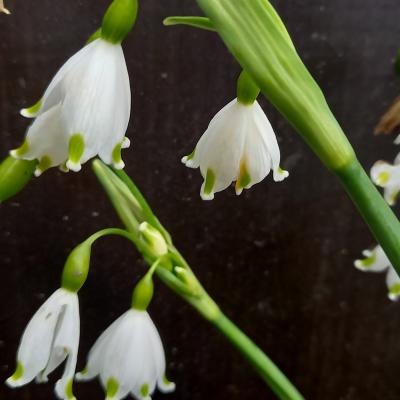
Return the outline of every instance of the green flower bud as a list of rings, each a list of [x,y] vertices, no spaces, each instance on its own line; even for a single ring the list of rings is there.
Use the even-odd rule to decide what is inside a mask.
[[[18,160],[10,156],[9,155],[0,165],[0,203],[14,196],[22,190],[31,179],[36,165],[36,161]]]
[[[141,238],[145,243],[150,252],[153,257],[158,258],[168,253],[168,247],[166,242],[163,236],[158,229],[155,228],[147,222],[142,222],[139,227],[139,231],[141,235]]]
[[[101,37],[106,40],[114,44],[117,44],[122,42],[134,26],[136,20],[138,8],[138,0],[114,0],[109,7],[104,16],[101,31]]]
[[[92,241],[88,240],[80,244],[72,250],[67,259],[64,268],[62,275],[62,282],[61,286],[65,289],[69,290],[73,292],[78,292],[86,281],[89,270],[91,253],[91,249]]]

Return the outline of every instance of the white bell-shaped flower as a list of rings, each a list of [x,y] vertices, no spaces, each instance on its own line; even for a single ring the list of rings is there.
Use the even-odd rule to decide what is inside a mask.
[[[364,259],[356,260],[354,264],[356,268],[362,271],[369,272],[386,272],[386,282],[388,289],[388,296],[390,300],[395,301],[400,298],[400,279],[397,273],[380,245],[377,245],[374,249],[370,250],[364,250],[362,253],[365,258]]]
[[[43,304],[29,322],[22,337],[17,356],[17,367],[15,373],[5,382],[11,387],[19,387],[32,381],[35,377],[38,382],[47,382],[47,376],[66,360],[65,370],[61,379],[56,383],[55,392],[59,399],[70,400],[75,399],[72,390],[72,384],[75,372],[77,359],[80,331],[79,306],[77,294],[64,289],[59,289]]]
[[[389,205],[394,205],[400,191],[400,153],[394,161],[393,165],[383,161],[377,161],[371,169],[370,175],[373,182],[378,186],[384,188],[384,197]]]
[[[65,170],[79,171],[83,163],[97,155],[106,163],[120,169],[124,167],[120,150],[129,146],[129,141],[125,136],[130,116],[131,96],[129,78],[121,44],[113,44],[100,38],[87,45],[67,61],[54,77],[41,100],[32,107],[21,111],[22,115],[29,118],[36,118],[28,129],[25,141],[21,147],[10,152],[13,157],[29,160],[37,159],[39,161],[35,174],[37,176],[50,167],[59,166]]]
[[[10,11],[6,8],[5,8],[4,4],[4,0],[0,0],[0,12],[2,12],[6,14],[10,14]]]
[[[272,168],[274,181],[281,181],[288,176],[288,172],[280,169],[280,151],[274,131],[268,119],[257,101],[251,104],[244,104],[234,99],[214,116],[210,123],[208,128],[199,141],[194,151],[189,155],[182,158],[182,162],[189,168],[199,168],[204,179],[201,189],[201,196],[203,200],[210,200],[214,198],[214,193],[223,190],[236,180],[236,194],[240,195],[243,189],[247,189],[263,180]]]
[[[90,380],[98,375],[106,392],[106,400],[117,400],[122,399],[131,394],[134,398],[142,400],[150,400],[153,392],[157,386],[159,390],[165,393],[175,390],[175,385],[167,380],[165,374],[166,364],[163,346],[158,331],[147,312],[134,309],[130,309],[108,327],[95,343],[89,354],[86,368],[80,373],[76,375],[76,380]]]

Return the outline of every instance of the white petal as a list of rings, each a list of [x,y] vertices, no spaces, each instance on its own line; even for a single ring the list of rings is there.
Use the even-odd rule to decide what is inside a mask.
[[[80,64],[86,64],[86,59],[97,45],[94,41],[84,47],[65,62],[63,66],[58,71],[50,83],[45,92],[41,101],[41,106],[36,113],[27,113],[27,109],[21,110],[21,115],[31,118],[43,113],[61,102],[64,98],[64,88],[61,84],[64,78]]]
[[[56,325],[62,306],[61,301],[64,295],[64,289],[59,289],[43,304],[29,322],[22,337],[18,352],[17,359],[22,366],[23,370],[23,374],[16,380],[12,377],[7,380],[8,386],[21,386],[33,380],[47,365],[49,358]]]
[[[87,364],[83,372],[76,374],[76,379],[79,381],[86,381],[92,379],[102,372],[103,366],[107,363],[107,359],[105,357],[105,349],[109,347],[109,343],[112,338],[114,333],[119,327],[126,317],[126,314],[123,314],[106,329],[97,340],[89,352]]]
[[[61,105],[57,105],[38,117],[29,128],[27,134],[28,150],[20,157],[18,157],[17,151],[10,152],[15,158],[22,158],[28,160],[36,159],[40,162],[43,157],[47,157],[48,161],[45,168],[62,164],[68,157],[68,138],[64,129],[64,121],[62,120],[61,109]]]
[[[375,184],[379,186],[384,188],[384,196],[386,201],[391,205],[395,203],[397,196],[400,190],[400,164],[392,165],[383,161],[377,161],[371,169],[371,178]]]
[[[207,130],[201,138],[196,148],[192,163],[200,165],[200,170],[205,180],[210,169],[215,176],[215,181],[211,195],[228,187],[237,176],[243,149],[248,120],[246,117],[246,106],[241,105],[235,99],[222,109],[214,118],[211,122]],[[204,191],[205,186],[203,183],[202,190],[202,198],[206,197]]]
[[[109,149],[108,157],[110,157],[115,144],[121,143],[125,135],[130,113],[130,98],[129,79],[127,74],[125,62],[121,46],[111,44],[103,40],[98,40],[85,65],[81,63],[63,79],[66,94],[63,106],[63,111],[67,126],[68,133],[72,135],[78,133],[83,135],[85,142],[85,149],[82,159],[82,163],[101,152],[105,155],[105,148]]]
[[[79,344],[80,330],[80,322],[78,297],[76,293],[67,293],[67,294],[64,300],[65,301],[63,314],[58,325],[53,345],[53,350],[57,353],[64,352],[67,356],[67,360],[64,373],[61,379],[56,384],[56,392],[59,398],[68,400],[67,386],[71,384],[75,373],[77,358]],[[49,364],[46,369],[44,376],[52,371],[52,367],[54,370],[54,365]],[[57,357],[57,361],[59,361],[60,357]]]
[[[270,123],[267,117],[257,101],[256,100],[252,106],[254,114],[254,124],[258,127],[259,133],[268,149],[271,159],[272,167],[274,174],[274,181],[280,181],[286,178],[288,175],[287,171],[283,171],[280,167],[280,151],[276,136]]]
[[[356,260],[354,263],[355,267],[360,270],[370,272],[381,272],[386,270],[391,264],[383,250],[381,246],[377,245],[372,251],[364,251],[363,253],[366,258],[361,260]]]
[[[142,370],[142,364],[144,361],[143,355],[148,349],[144,345],[146,336],[146,332],[142,328],[142,317],[141,313],[133,310],[130,310],[124,314],[125,318],[121,322],[117,330],[115,330],[112,338],[109,343],[109,345],[105,350],[105,358],[109,361],[103,367],[101,374],[101,379],[105,388],[108,381],[111,377],[117,380],[118,384],[118,391],[114,398],[118,400],[123,398],[141,384],[138,380]]]
[[[400,279],[397,273],[394,268],[390,265],[386,278],[386,283],[389,291],[388,296],[392,301],[397,301],[400,297]]]

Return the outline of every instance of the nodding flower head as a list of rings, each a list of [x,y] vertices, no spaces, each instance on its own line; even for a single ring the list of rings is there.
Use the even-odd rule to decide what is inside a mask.
[[[217,113],[210,123],[208,128],[199,141],[195,149],[190,155],[183,157],[182,162],[187,166],[193,168],[199,167],[204,180],[201,190],[201,196],[203,200],[210,200],[214,198],[214,193],[221,191],[228,187],[232,181],[236,181],[236,194],[241,194],[244,189],[248,189],[265,178],[272,169],[274,181],[281,181],[288,176],[288,172],[280,169],[280,151],[275,134],[266,116],[256,100],[251,104],[245,104],[235,99]]]
[[[175,389],[175,385],[167,380],[165,373],[166,366],[163,346],[158,331],[147,312],[132,308],[115,321],[99,338],[94,345],[89,354],[86,368],[76,376],[77,380],[89,380],[98,376],[106,392],[106,400],[121,400],[130,394],[136,399],[149,400],[156,387],[163,392],[170,392]]]
[[[66,360],[65,370],[63,376],[56,384],[55,391],[58,398],[65,400],[73,400],[72,384],[76,368],[80,331],[79,307],[77,294],[64,289],[59,289],[43,304],[29,322],[22,337],[17,356],[17,367],[15,373],[5,382],[11,387],[19,387],[32,381],[35,377],[38,382],[47,382],[47,376]]]
[[[120,150],[129,146],[129,141],[125,136],[130,116],[131,98],[129,78],[121,44],[113,44],[100,37],[87,45],[67,61],[54,77],[41,99],[33,107],[20,111],[23,116],[36,119],[28,129],[23,145],[10,153],[13,157],[28,160],[39,160],[35,173],[36,177],[50,167],[57,166],[64,170],[80,171],[82,164],[97,155],[106,163],[120,169],[124,167]]]

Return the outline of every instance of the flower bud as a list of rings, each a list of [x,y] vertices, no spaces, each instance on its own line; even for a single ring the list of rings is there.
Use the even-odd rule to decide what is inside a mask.
[[[121,43],[131,30],[135,23],[138,9],[138,4],[137,0],[114,0],[109,7],[104,16],[102,24],[101,33],[102,38],[114,44]]]
[[[36,161],[18,160],[10,156],[9,155],[0,165],[0,203],[12,197],[21,191],[31,179],[36,165]]]
[[[91,242],[87,240],[75,247],[69,255],[66,261],[62,275],[62,286],[63,288],[73,292],[78,292],[81,288],[85,282],[89,271],[91,252]]]
[[[166,242],[163,236],[158,229],[155,228],[147,222],[142,222],[139,227],[139,231],[143,240],[151,252],[151,255],[158,258],[168,253],[168,247]]]

